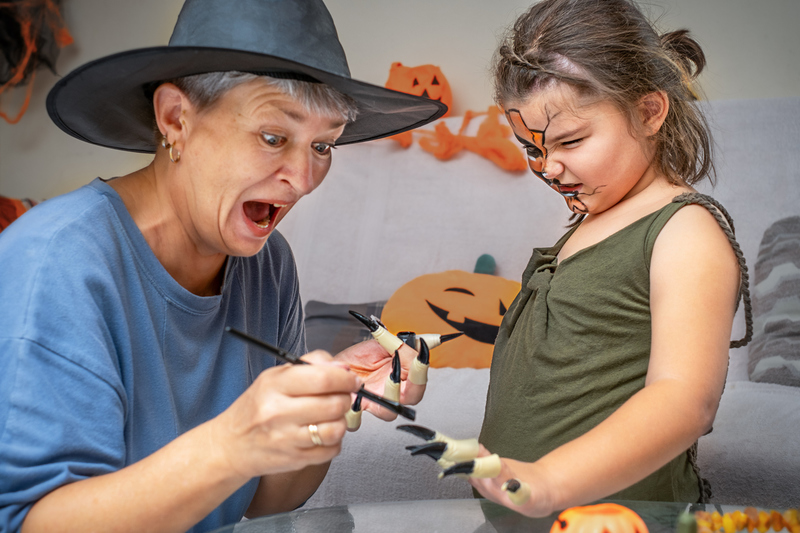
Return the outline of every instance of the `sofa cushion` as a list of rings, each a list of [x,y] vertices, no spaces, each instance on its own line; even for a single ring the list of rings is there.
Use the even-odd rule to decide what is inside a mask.
[[[353,345],[363,341],[372,339],[369,330],[349,313],[350,309],[367,316],[373,315],[380,316],[384,305],[384,301],[350,304],[335,304],[311,300],[305,305],[305,324],[308,350],[322,349],[332,354],[336,354]]]
[[[748,367],[751,381],[800,386],[800,215],[779,220],[765,230],[754,271],[752,296],[754,321],[754,333],[749,349],[749,362]]]

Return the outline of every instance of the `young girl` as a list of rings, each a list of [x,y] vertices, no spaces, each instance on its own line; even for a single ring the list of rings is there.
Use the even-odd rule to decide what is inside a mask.
[[[569,231],[551,248],[536,249],[522,277],[522,289],[505,316],[495,347],[484,422],[480,436],[484,455],[497,454],[503,459],[500,476],[470,481],[483,496],[532,516],[544,516],[556,510],[604,498],[696,502],[709,497],[708,487],[698,471],[695,459],[696,440],[711,429],[726,377],[730,334],[740,292],[748,299],[745,264],[732,235],[732,225],[723,208],[691,187],[712,175],[711,140],[690,84],[706,63],[700,46],[683,30],[659,36],[631,0],[543,0],[518,19],[497,54],[495,68],[496,95],[520,143],[526,148],[532,173],[565,199],[574,219]],[[511,477],[528,484],[531,495],[519,504],[513,503],[506,483]]]

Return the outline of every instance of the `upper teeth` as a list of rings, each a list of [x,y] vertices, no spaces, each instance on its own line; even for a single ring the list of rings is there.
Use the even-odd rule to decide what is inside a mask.
[[[280,208],[284,207],[288,204],[273,204],[275,207]]]

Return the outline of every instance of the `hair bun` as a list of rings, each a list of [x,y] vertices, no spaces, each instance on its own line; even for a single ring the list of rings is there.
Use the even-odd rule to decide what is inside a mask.
[[[673,55],[675,60],[685,69],[687,76],[691,79],[695,79],[701,72],[706,64],[705,56],[699,44],[689,36],[689,30],[683,29],[666,33],[660,36],[661,43],[665,50]]]

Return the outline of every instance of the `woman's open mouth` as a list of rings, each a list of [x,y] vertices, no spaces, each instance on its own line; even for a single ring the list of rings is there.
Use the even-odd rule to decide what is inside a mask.
[[[282,208],[286,207],[286,204],[273,204],[257,201],[248,201],[243,204],[244,214],[257,226],[262,229],[268,229]]]

